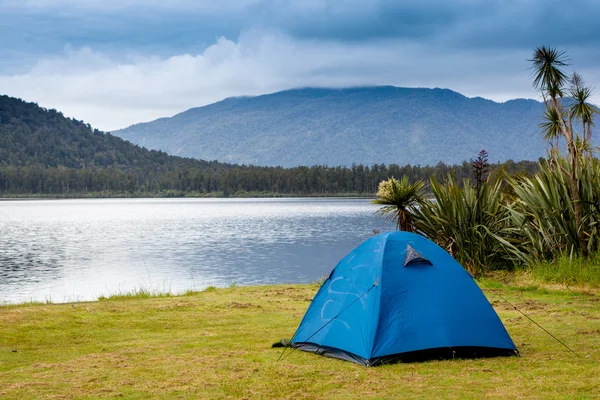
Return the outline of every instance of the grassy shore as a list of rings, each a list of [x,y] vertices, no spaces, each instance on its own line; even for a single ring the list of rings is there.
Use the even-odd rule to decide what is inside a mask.
[[[286,285],[255,287],[210,288],[202,292],[191,292],[181,296],[148,297],[143,294],[114,296],[97,302],[62,304],[36,304],[0,306],[0,399],[109,399],[283,398],[376,399],[399,398],[472,398],[591,399],[600,397],[600,294],[597,289],[547,289],[533,285],[517,286],[487,279],[483,281],[484,289],[518,347],[523,357],[470,360],[450,360],[367,368],[298,351],[277,363],[281,350],[269,346],[278,339],[292,335],[317,288],[313,285]],[[581,355],[575,356],[503,301],[501,296],[510,301]]]

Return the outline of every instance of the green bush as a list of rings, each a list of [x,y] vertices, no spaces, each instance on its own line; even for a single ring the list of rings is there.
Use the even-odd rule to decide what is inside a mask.
[[[527,265],[538,277],[548,281],[600,283],[598,267],[600,260],[600,160],[589,154],[579,155],[576,174],[579,184],[579,195],[582,213],[581,225],[577,226],[571,189],[572,164],[555,151],[550,160],[541,160],[537,173],[532,176],[496,177],[493,183],[483,178],[474,183],[467,179],[460,182],[449,176],[441,183],[431,176],[429,190],[433,199],[422,201],[424,185],[418,181],[415,187],[409,184],[408,179],[383,181],[380,186],[379,197],[374,203],[383,205],[379,212],[396,220],[402,226],[408,227],[432,240],[445,249],[471,273],[477,276],[490,269],[510,269],[516,266]],[[578,236],[579,230],[583,233],[584,243],[591,257],[582,264],[577,257],[583,254]]]
[[[405,175],[398,180],[392,178],[380,182],[378,191],[376,195],[377,199],[373,200],[372,203],[383,206],[377,211],[381,215],[396,222],[397,228],[400,230],[413,232],[414,228],[414,223],[412,219],[413,212],[423,202],[425,183],[420,180],[410,184],[408,177]]]
[[[501,189],[502,181],[491,184],[486,181],[480,186],[479,194],[467,178],[461,185],[449,176],[444,183],[440,184],[432,177],[430,181],[430,189],[434,199],[423,204],[418,209],[414,209],[412,217],[415,222],[415,230],[434,241],[446,250],[474,275],[479,275],[487,268],[505,268],[517,262],[514,253],[518,250],[512,242],[514,233],[510,226],[508,211],[504,206],[504,195]]]
[[[566,254],[573,256],[581,253],[576,229],[582,229],[586,240],[587,249],[590,254],[598,251],[599,247],[598,243],[600,232],[600,161],[592,157],[581,157],[578,164],[579,188],[582,207],[582,227],[576,225],[569,178],[571,167],[569,162],[559,155],[555,155],[551,161],[545,160],[540,163],[539,171],[532,177],[524,177],[517,179],[508,178],[514,196],[507,206],[515,233],[519,238],[523,253],[527,254],[531,260],[551,260]]]

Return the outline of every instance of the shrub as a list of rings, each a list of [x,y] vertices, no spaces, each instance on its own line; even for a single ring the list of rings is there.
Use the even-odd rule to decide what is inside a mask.
[[[413,231],[413,222],[411,217],[413,210],[423,203],[425,183],[421,180],[414,183],[410,183],[407,176],[403,176],[399,181],[393,178],[380,182],[377,194],[378,199],[372,201],[373,204],[383,205],[379,210],[379,214],[395,221],[399,230],[408,231]]]
[[[518,248],[512,243],[514,239],[507,210],[503,205],[504,199],[500,181],[490,185],[487,181],[482,182],[478,192],[467,178],[461,186],[449,176],[442,185],[432,178],[429,185],[434,198],[413,211],[415,230],[432,240],[442,247],[461,263],[471,274],[478,275],[488,268],[504,268],[518,261]]]
[[[572,199],[570,181],[571,163],[556,153],[551,161],[545,160],[540,163],[539,171],[532,177],[523,177],[509,180],[514,197],[507,207],[515,232],[519,235],[523,251],[538,260],[552,260],[564,254],[574,255],[581,254],[580,243],[578,239],[578,229],[582,230],[588,252],[592,253],[599,250],[598,242],[600,233],[600,161],[593,157],[581,157],[578,164],[579,190],[582,213],[582,225],[577,227]]]

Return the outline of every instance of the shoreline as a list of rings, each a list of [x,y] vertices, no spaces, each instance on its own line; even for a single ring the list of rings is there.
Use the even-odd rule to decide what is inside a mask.
[[[234,284],[227,286],[208,286],[202,289],[184,289],[178,292],[164,291],[158,289],[138,288],[130,290],[99,295],[95,300],[79,300],[55,301],[51,299],[14,302],[0,300],[0,309],[24,306],[65,305],[92,304],[106,301],[132,299],[141,299],[182,298],[207,292],[236,289],[259,290],[265,290],[275,288],[293,287],[302,288],[314,288],[315,294],[322,283],[321,279],[308,283],[251,284],[247,285]],[[509,290],[529,292],[553,293],[559,295],[567,295],[600,296],[600,286],[586,284],[570,285],[544,281],[534,278],[526,272],[513,272],[508,274],[491,274],[475,279],[476,283],[484,293],[492,293],[496,290]]]
[[[91,194],[73,195],[31,195],[9,194],[0,196],[0,201],[12,201],[21,200],[25,201],[40,200],[62,200],[85,199],[204,199],[237,199],[252,198],[263,199],[309,198],[314,199],[323,198],[356,199],[374,199],[377,197],[373,194],[346,193],[332,194],[289,194],[267,193],[251,193],[224,195],[221,193],[213,193],[197,195],[193,194],[187,195],[176,196],[165,194],[156,194],[146,193],[138,195],[132,194],[106,193],[108,194],[90,193]]]

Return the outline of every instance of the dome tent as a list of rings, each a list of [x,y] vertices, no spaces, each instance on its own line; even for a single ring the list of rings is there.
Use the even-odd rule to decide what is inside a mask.
[[[318,291],[291,341],[292,347],[369,366],[390,362],[438,358],[503,356],[518,354],[517,349],[496,313],[473,279],[460,264],[438,245],[417,234],[399,231],[379,234],[365,241],[340,261]]]

